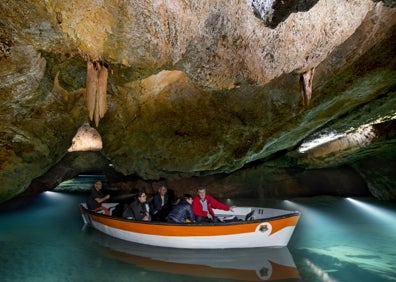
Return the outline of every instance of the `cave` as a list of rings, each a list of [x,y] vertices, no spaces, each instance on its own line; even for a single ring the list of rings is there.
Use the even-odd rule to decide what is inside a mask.
[[[152,193],[159,183],[165,182],[180,193],[188,187],[204,183],[218,195],[265,196],[271,197],[321,195],[370,195],[376,198],[391,201],[395,201],[395,58],[395,13],[393,1],[364,1],[357,3],[346,2],[330,4],[320,1],[252,1],[237,5],[215,1],[193,5],[182,1],[153,5],[148,2],[132,10],[127,3],[107,4],[98,2],[63,4],[58,1],[21,1],[17,3],[2,2],[0,50],[2,103],[0,169],[1,188],[0,201],[4,204],[53,189],[63,181],[90,172],[107,174],[109,186],[135,189],[139,186]],[[92,141],[76,140],[83,130],[94,130],[100,138],[100,148]],[[73,149],[79,141],[81,148]]]

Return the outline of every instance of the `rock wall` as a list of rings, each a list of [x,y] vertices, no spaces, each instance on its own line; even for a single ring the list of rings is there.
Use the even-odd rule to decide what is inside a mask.
[[[368,187],[377,197],[394,199],[395,178],[386,173],[386,181],[380,181],[381,169],[372,180],[367,165],[372,157],[380,156],[383,164],[392,163],[392,155],[381,153],[395,137],[380,130],[366,143],[349,141],[368,139],[351,137],[363,126],[385,127],[394,131],[395,107],[395,12],[393,1],[341,1],[331,0],[309,1],[291,1],[289,6],[282,6],[283,1],[272,1],[272,19],[263,17],[252,4],[264,1],[186,1],[141,1],[133,4],[128,1],[82,1],[27,1],[4,1],[0,3],[0,90],[1,96],[0,147],[0,201],[6,201],[27,190],[38,191],[31,182],[47,173],[66,156],[78,127],[90,121],[85,105],[87,61],[100,61],[108,66],[107,98],[108,110],[96,129],[103,140],[102,154],[116,172],[126,176],[135,176],[147,182],[227,174],[231,176],[257,161],[280,168],[301,169],[314,169],[344,166],[353,167],[369,183],[360,186],[363,192]],[[305,141],[329,132],[344,133],[343,141],[324,144],[321,148],[301,154],[298,147]],[[302,106],[299,82],[301,75],[314,69],[309,106]],[[255,174],[250,174],[254,191],[263,180]],[[64,175],[57,180],[42,186],[44,191],[70,175]],[[300,190],[290,188],[291,195]]]

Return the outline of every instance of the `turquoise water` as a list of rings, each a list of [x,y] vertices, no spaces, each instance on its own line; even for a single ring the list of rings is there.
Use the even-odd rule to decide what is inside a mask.
[[[280,250],[215,251],[211,253],[194,251],[173,251],[130,244],[125,245],[122,241],[116,240],[83,226],[78,207],[78,203],[85,200],[86,194],[75,194],[47,192],[39,196],[26,206],[17,210],[0,213],[0,281],[179,281],[233,281],[249,279],[281,279],[275,281],[396,281],[396,205],[372,199],[362,198],[351,201],[343,198],[329,197],[299,198],[288,201],[270,201],[246,200],[234,201],[238,205],[267,205],[301,211],[302,215],[288,247]],[[291,268],[278,268],[283,263],[287,263],[290,258],[295,265]],[[252,274],[248,267],[255,269]]]

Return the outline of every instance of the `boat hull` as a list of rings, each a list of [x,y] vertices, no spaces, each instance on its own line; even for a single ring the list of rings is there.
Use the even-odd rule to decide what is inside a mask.
[[[94,228],[110,236],[135,243],[157,246],[175,248],[198,249],[217,249],[240,248],[273,247],[283,247],[287,245],[291,237],[300,216],[298,212],[293,212],[278,217],[264,218],[259,220],[231,222],[227,223],[203,224],[175,224],[156,222],[133,221],[99,214],[88,210],[83,206],[81,206],[82,214],[85,222]]]

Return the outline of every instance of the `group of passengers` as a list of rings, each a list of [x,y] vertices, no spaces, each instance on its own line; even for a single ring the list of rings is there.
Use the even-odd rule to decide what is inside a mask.
[[[185,223],[194,222],[198,223],[205,222],[217,222],[213,209],[219,209],[228,211],[234,208],[220,202],[213,197],[207,194],[206,190],[203,186],[199,186],[197,190],[197,194],[194,198],[191,194],[184,194],[180,200],[173,204],[172,199],[169,195],[166,186],[162,185],[159,188],[157,193],[152,197],[151,201],[147,202],[147,196],[145,192],[139,192],[135,200],[125,206],[122,216],[123,218],[145,221],[160,221],[174,223]],[[94,211],[102,211],[109,216],[109,210],[101,204],[111,197],[108,195],[104,196],[101,191],[102,187],[102,181],[96,181],[87,202],[88,208]]]

